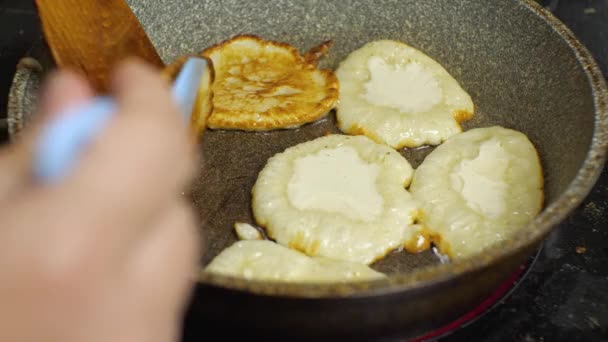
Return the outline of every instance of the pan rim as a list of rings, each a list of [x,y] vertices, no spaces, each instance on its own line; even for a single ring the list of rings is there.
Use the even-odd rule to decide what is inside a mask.
[[[516,254],[519,250],[531,247],[546,235],[583,201],[595,184],[603,169],[608,149],[608,92],[605,79],[596,62],[588,50],[565,25],[550,12],[533,0],[514,0],[519,4],[546,22],[570,48],[583,69],[589,83],[595,109],[594,130],[589,150],[578,172],[562,194],[551,204],[545,208],[527,227],[523,229],[510,241],[502,245],[503,248],[488,250],[480,256],[470,259],[459,260],[448,264],[441,264],[414,270],[408,273],[392,275],[387,279],[364,282],[332,284],[310,284],[255,281],[215,274],[201,273],[197,282],[198,286],[213,286],[257,295],[305,299],[324,299],[367,298],[446,285],[451,281],[485,269]],[[23,75],[18,68],[9,96],[9,122],[11,139],[22,127],[21,106],[17,100],[22,93]]]

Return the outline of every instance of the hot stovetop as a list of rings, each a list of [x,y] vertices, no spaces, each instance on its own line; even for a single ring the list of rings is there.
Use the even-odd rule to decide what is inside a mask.
[[[482,308],[474,311],[467,317],[441,332],[452,331],[441,341],[608,341],[608,166],[592,192],[579,208],[550,235],[537,255],[507,284]],[[2,115],[5,110],[8,91],[17,61],[26,54],[28,49],[41,34],[37,18],[32,1],[14,0],[5,0],[0,2],[0,142],[6,141],[6,130]],[[605,75],[608,75],[608,0],[542,0],[544,5],[565,22],[594,55]]]

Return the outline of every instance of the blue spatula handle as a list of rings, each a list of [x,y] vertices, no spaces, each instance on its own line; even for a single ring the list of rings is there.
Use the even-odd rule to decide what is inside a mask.
[[[64,113],[54,116],[57,118],[46,127],[38,140],[33,169],[34,177],[39,181],[46,183],[57,182],[75,166],[82,151],[106,126],[113,116],[117,108],[116,102],[111,97],[95,97],[87,103],[68,110]],[[191,58],[184,65],[173,86],[173,97],[185,121],[189,122],[193,107],[196,100],[202,77],[207,70],[206,60],[198,58]]]

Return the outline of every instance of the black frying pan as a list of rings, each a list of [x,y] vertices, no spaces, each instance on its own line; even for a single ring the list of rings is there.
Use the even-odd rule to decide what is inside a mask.
[[[186,337],[220,335],[224,337],[264,335],[276,338],[305,339],[345,339],[364,340],[379,336],[413,336],[446,323],[479,302],[524,261],[552,228],[580,203],[594,184],[603,165],[608,139],[608,98],[604,79],[587,51],[559,21],[532,1],[381,0],[377,1],[251,1],[173,0],[139,1],[131,0],[131,4],[166,63],[179,56],[199,51],[208,46],[241,33],[257,34],[265,38],[287,42],[304,50],[327,39],[334,40],[335,45],[321,66],[333,68],[352,51],[369,41],[380,39],[400,40],[420,49],[442,64],[461,84],[476,104],[476,117],[463,128],[499,125],[523,131],[538,148],[545,173],[546,208],[536,220],[511,240],[475,258],[443,265],[430,253],[415,255],[395,252],[373,266],[392,275],[387,281],[336,285],[307,285],[254,282],[206,274],[201,277],[187,318]],[[281,131],[265,134],[225,131],[208,131],[200,149],[206,163],[193,187],[192,200],[199,212],[208,241],[204,264],[236,240],[231,225],[236,221],[252,221],[250,209],[250,190],[259,171],[270,156],[300,142],[310,140],[335,129],[334,116],[294,131]],[[11,132],[16,134],[26,122],[40,77],[51,65],[47,50],[42,45],[32,50],[33,60],[24,60],[18,70],[11,94],[10,116]],[[402,152],[416,167],[430,149]]]

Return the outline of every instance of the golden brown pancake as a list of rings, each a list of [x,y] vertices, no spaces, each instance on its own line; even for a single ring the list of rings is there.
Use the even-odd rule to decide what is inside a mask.
[[[213,85],[213,110],[208,122],[208,127],[215,129],[235,129],[253,131],[263,131],[284,128],[294,128],[316,120],[325,115],[335,107],[338,97],[338,82],[333,72],[329,70],[321,70],[316,67],[318,59],[327,53],[332,42],[325,42],[311,50],[302,57],[297,49],[287,44],[266,40],[250,35],[240,35],[204,50],[201,54],[212,61],[215,72],[215,81]]]

